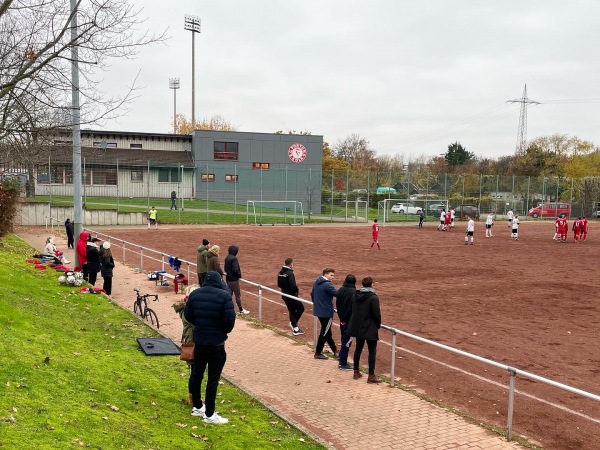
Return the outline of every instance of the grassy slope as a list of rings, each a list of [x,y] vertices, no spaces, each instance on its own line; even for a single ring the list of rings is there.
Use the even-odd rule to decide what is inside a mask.
[[[59,286],[56,281],[57,274],[52,270],[40,271],[23,261],[33,251],[14,236],[7,236],[0,241],[0,280],[0,381],[0,448],[13,449],[21,448],[56,449],[84,446],[97,449],[125,448],[129,449],[266,448],[322,448],[272,414],[256,401],[226,383],[220,386],[216,409],[231,421],[228,425],[217,426],[204,424],[201,419],[190,416],[190,408],[185,403],[187,396],[187,366],[175,356],[147,357],[138,347],[135,337],[153,337],[158,335],[127,312],[113,305],[102,295],[80,294],[73,288]]]

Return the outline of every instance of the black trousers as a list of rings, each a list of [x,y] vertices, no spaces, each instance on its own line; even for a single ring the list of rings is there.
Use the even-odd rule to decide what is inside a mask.
[[[202,273],[197,273],[198,277],[199,285],[202,286],[207,273],[208,272],[200,272]]]
[[[106,294],[110,296],[112,292],[112,277],[104,277],[103,280],[104,280],[103,285],[103,290],[104,290]]]
[[[363,348],[366,340],[368,350],[368,361],[369,375],[375,375],[375,366],[376,358],[377,340],[367,340],[360,338],[356,338],[356,346],[354,354],[354,370],[359,370],[360,366],[360,359]]]
[[[99,273],[94,270],[92,270],[92,271],[88,273],[88,282],[93,286],[95,285],[97,278],[97,274]]]
[[[235,280],[237,281],[226,281],[227,286],[232,296],[235,296],[235,300],[239,310],[242,311],[241,295],[240,284],[239,280]]]
[[[208,366],[208,374],[204,402],[206,406],[206,416],[209,417],[213,415],[215,411],[215,404],[219,380],[226,361],[226,353],[224,345],[213,346],[196,344],[194,350],[194,362],[192,372],[192,398],[194,407],[198,408],[202,408],[201,390],[201,386],[205,371]]]
[[[282,297],[285,303],[288,310],[290,322],[292,327],[294,328],[298,327],[298,323],[300,319],[303,314],[305,309],[302,302],[285,297]]]
[[[337,353],[337,348],[332,336],[331,325],[332,327],[332,318],[324,317],[318,317],[321,324],[320,334],[319,335],[315,352],[320,354],[323,350],[325,343],[327,343],[333,353]]]

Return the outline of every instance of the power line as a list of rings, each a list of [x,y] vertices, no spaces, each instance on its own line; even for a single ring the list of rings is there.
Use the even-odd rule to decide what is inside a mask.
[[[525,83],[523,94],[521,98],[507,101],[507,103],[521,103],[519,125],[517,136],[517,140],[515,154],[520,154],[524,153],[526,149],[527,131],[527,106],[531,104],[541,104],[539,102],[532,100],[527,97],[527,88]]]

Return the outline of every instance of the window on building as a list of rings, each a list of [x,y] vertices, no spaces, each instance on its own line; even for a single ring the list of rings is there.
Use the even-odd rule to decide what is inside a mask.
[[[131,170],[130,173],[130,179],[132,183],[139,183],[143,182],[143,171],[141,170]]]
[[[260,162],[253,162],[252,165],[252,169],[257,170],[270,170],[270,163]]]
[[[116,142],[98,141],[94,141],[93,143],[93,147],[108,148],[117,148],[117,144]]]
[[[117,185],[117,169],[103,168],[99,167],[97,168],[87,168],[83,171],[82,169],[82,180],[84,185]]]
[[[50,178],[50,183],[53,184],[64,184],[64,167],[51,167]]]
[[[225,181],[228,182],[238,182],[238,175],[230,174],[226,174],[225,177]]]
[[[215,181],[215,175],[212,173],[202,173],[201,176],[201,181],[211,182]]]
[[[180,170],[177,168],[158,168],[158,182],[165,182],[178,183],[180,180]]]
[[[37,183],[40,184],[48,184],[49,182],[49,177],[48,166],[39,166],[37,169]]]
[[[142,149],[143,147],[142,148],[142,143],[130,143],[130,148],[138,149]]]
[[[238,160],[238,142],[222,142],[214,141],[214,160]]]

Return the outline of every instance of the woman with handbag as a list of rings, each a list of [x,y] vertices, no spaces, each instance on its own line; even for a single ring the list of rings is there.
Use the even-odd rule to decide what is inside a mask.
[[[199,285],[191,285],[185,288],[185,296],[183,300],[172,305],[175,311],[180,317],[182,321],[183,327],[181,342],[181,354],[180,359],[187,362],[189,371],[190,373],[188,381],[188,393],[190,406],[192,403],[192,393],[193,373],[194,343],[193,334],[194,326],[186,320],[183,313],[184,313],[185,306],[189,295],[192,291],[200,287]]]

